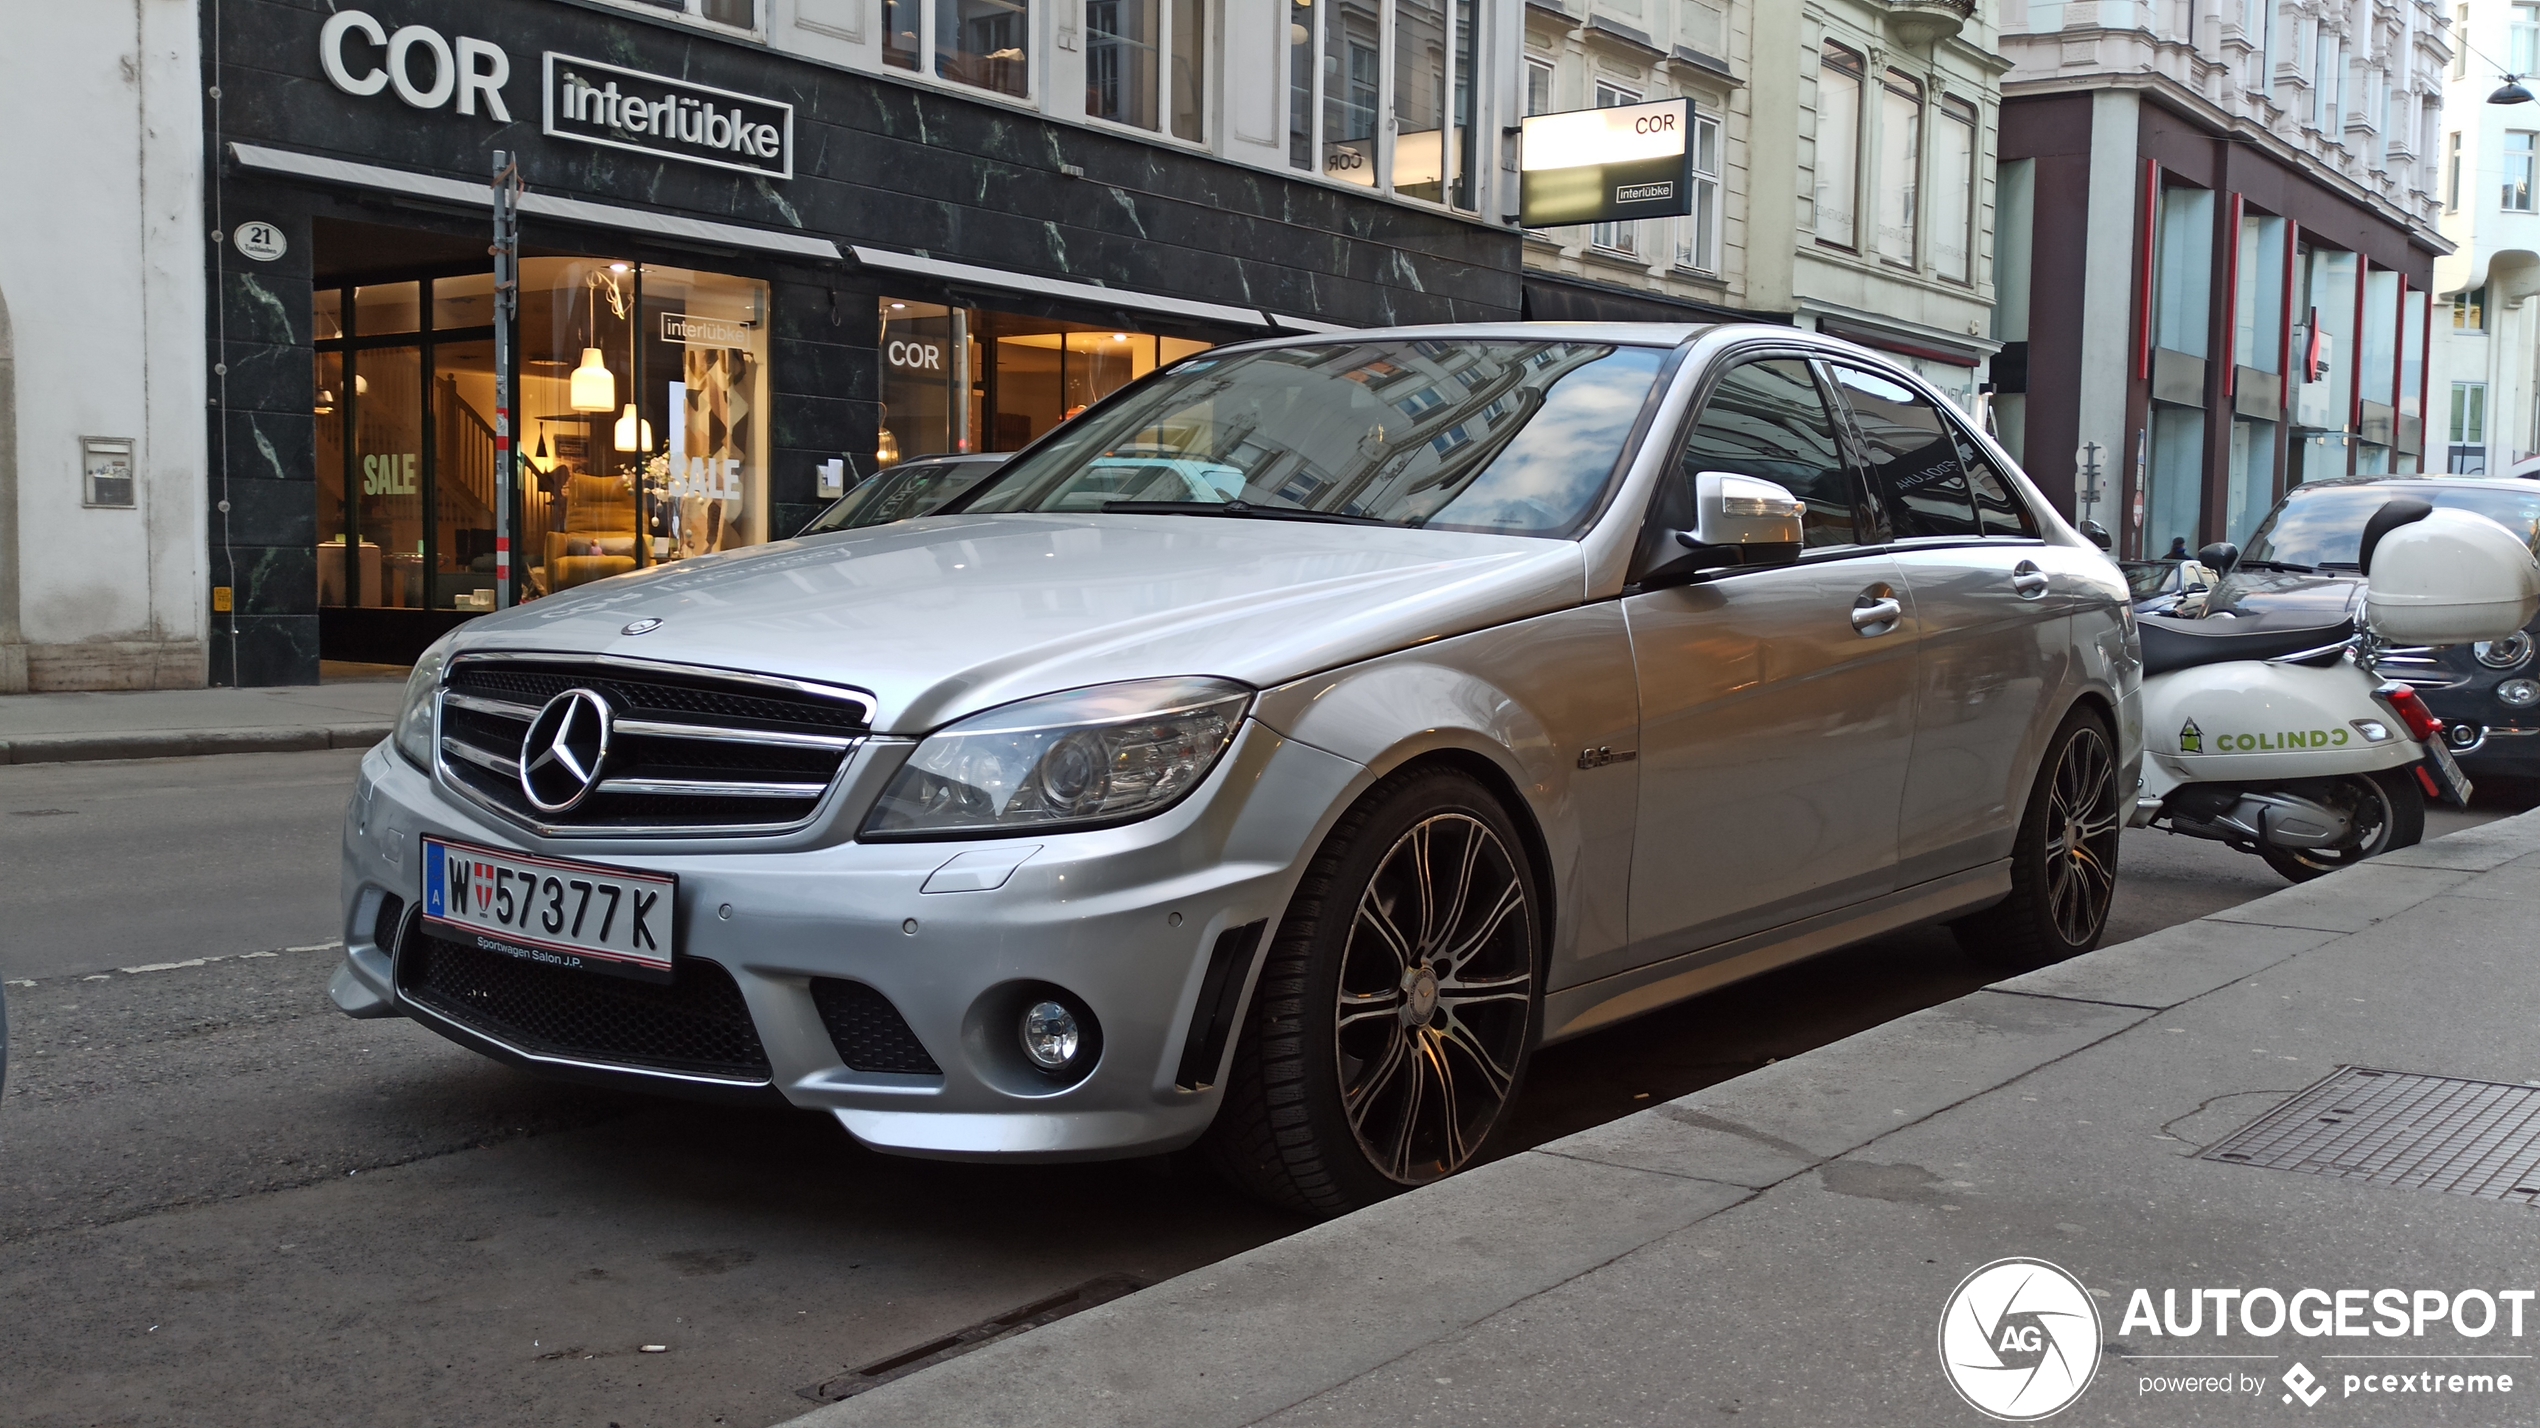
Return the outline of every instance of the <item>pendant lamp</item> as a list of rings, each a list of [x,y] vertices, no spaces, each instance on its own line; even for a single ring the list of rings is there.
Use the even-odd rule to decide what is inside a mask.
[[[571,409],[583,412],[605,412],[617,407],[614,377],[604,364],[600,348],[585,347],[580,365],[571,373],[569,394]]]
[[[636,405],[630,402],[625,405],[622,414],[615,424],[614,445],[618,452],[649,451],[653,444],[653,434],[648,420],[639,421]]]
[[[548,473],[553,467],[554,461],[549,452],[547,439],[542,426],[540,430],[536,447],[529,457],[529,463],[533,471],[541,475]]]

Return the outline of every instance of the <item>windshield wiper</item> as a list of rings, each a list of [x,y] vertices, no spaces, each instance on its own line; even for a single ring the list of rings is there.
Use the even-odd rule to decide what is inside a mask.
[[[2318,567],[2314,566],[2268,559],[2256,559],[2244,558],[2236,562],[2239,567],[2264,569],[2300,573],[2318,573]]]
[[[1104,502],[1100,510],[1108,514],[1160,514],[1263,519],[1380,526],[1391,526],[1397,523],[1378,518],[1296,508],[1261,506],[1238,500],[1226,502],[1113,500]]]

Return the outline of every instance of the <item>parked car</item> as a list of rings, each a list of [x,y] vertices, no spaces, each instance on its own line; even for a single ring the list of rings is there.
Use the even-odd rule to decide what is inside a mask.
[[[875,1149],[939,1158],[1095,1158],[1156,1153],[1199,1142],[1236,1183],[1278,1204],[1331,1213],[1457,1171],[1485,1147],[1537,1048],[1865,936],[1946,918],[1979,955],[2024,966],[2092,947],[2105,927],[2120,822],[2141,761],[2137,655],[2124,581],[1931,387],[1861,348],[1787,328],[1480,324],[1221,347],[1131,385],[1049,435],[938,514],[610,580],[463,626],[418,663],[393,738],[366,756],[344,837],[345,951],[331,994],[353,1016],[403,1014],[495,1058],[576,1080],[821,1109]],[[1124,453],[1170,466],[1169,496],[1079,500]]]
[[[1009,459],[1004,452],[923,457],[898,463],[869,478],[821,511],[795,534],[805,536],[875,526],[929,514],[970,490]]]
[[[2173,613],[2187,595],[2210,588],[2215,574],[2198,560],[2164,559],[2123,560],[2117,562],[2128,583],[2133,604],[2138,614]]]
[[[2208,602],[2211,614],[2331,623],[2358,614],[2364,587],[2355,559],[2365,521],[2393,496],[2415,496],[2442,508],[2465,509],[2490,517],[2540,547],[2540,488],[2523,479],[2443,476],[2375,476],[2309,482],[2290,490],[2261,523]],[[2540,776],[2540,671],[2532,661],[2540,623],[2510,639],[2452,647],[2391,649],[2376,661],[2381,673],[2413,686],[2445,727],[2446,742],[2469,775],[2520,778]]]

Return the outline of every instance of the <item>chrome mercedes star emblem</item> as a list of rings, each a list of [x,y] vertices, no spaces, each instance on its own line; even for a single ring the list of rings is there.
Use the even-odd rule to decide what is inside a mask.
[[[602,696],[587,688],[574,688],[557,695],[543,706],[523,738],[519,764],[519,782],[532,805],[549,814],[565,811],[582,801],[595,786],[608,751],[612,720],[610,707]]]

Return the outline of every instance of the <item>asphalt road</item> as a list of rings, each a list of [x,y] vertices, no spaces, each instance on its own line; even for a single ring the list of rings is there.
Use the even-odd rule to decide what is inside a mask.
[[[290,951],[334,936],[334,828],[352,758],[308,754],[0,770],[0,975],[11,979],[12,1067],[0,1114],[0,1404],[8,1424],[355,1424],[764,1425],[809,1407],[798,1389],[1103,1274],[1164,1278],[1301,1227],[1170,1161],[1044,1168],[943,1166],[871,1155],[818,1116],[700,1108],[548,1085],[475,1057],[404,1021],[351,1022],[323,1001],[332,951]],[[1972,989],[1985,980],[1941,931],[1924,928],[1830,955],[1542,1054],[1506,1145],[1532,1143],[1668,1098]],[[2219,909],[2282,886],[2256,859],[2157,833],[2126,835],[2116,939]],[[2432,817],[2435,834],[2511,811],[2501,806]],[[219,957],[157,972],[110,969]]]

